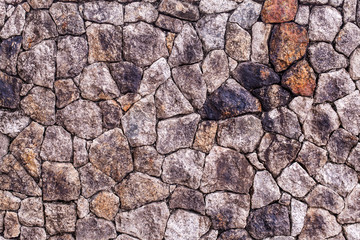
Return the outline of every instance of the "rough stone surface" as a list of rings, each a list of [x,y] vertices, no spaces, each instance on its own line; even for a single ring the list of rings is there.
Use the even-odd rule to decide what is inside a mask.
[[[350,58],[350,64],[349,71],[350,75],[353,80],[360,80],[360,48],[357,48],[353,53]]]
[[[33,239],[46,240],[46,233],[44,229],[43,228],[35,227],[27,227],[23,226],[22,228],[21,226],[21,233],[20,238],[21,240],[26,239]]]
[[[164,160],[164,156],[160,155],[153,146],[143,146],[143,147],[139,147],[134,149],[134,155],[133,153],[134,163],[134,169],[138,171],[150,175],[159,177],[161,175],[162,169],[162,164]]]
[[[6,39],[13,36],[20,35],[21,35],[22,32],[24,28],[26,11],[24,10],[22,6],[18,5],[11,15],[2,28],[0,32],[0,37],[4,39]],[[5,17],[6,16],[2,17],[5,18]]]
[[[304,141],[300,151],[297,156],[296,161],[302,164],[311,176],[313,176],[324,166],[328,159],[327,155],[327,151],[323,149],[308,141]]]
[[[252,26],[257,20],[260,14],[262,6],[260,3],[255,2],[251,0],[244,0],[238,7],[230,17],[228,21],[238,23],[239,26],[245,29],[250,29]],[[265,6],[264,9],[266,7],[266,3],[265,2]],[[262,10],[265,11],[267,10]]]
[[[194,5],[190,4],[190,3],[178,0],[162,0],[159,6],[159,11],[170,15],[178,18],[190,21],[195,21],[199,19],[199,12],[198,8]]]
[[[0,191],[0,197],[1,195],[0,202],[0,210],[15,210],[15,211],[19,209],[20,207],[20,202],[21,200],[13,195],[12,194],[11,192],[7,191]]]
[[[10,74],[15,75],[17,74],[16,63],[17,63],[18,55],[20,51],[22,38],[21,36],[17,36],[13,37],[3,41],[0,45],[0,69]]]
[[[210,151],[213,146],[215,142],[215,136],[217,131],[218,125],[215,121],[203,121],[198,124],[198,128],[195,137],[193,145],[193,148],[201,151],[207,153]]]
[[[335,130],[330,137],[327,147],[328,153],[329,151],[330,158],[333,162],[340,163],[345,163],[346,160],[351,150],[351,149],[355,147],[358,141],[358,137],[354,136],[347,131],[343,129],[339,129]]]
[[[268,49],[268,42],[270,35],[272,27],[272,25],[270,24],[265,24],[261,22],[256,22],[252,27],[253,38],[252,39],[252,46],[251,50],[252,52],[251,57],[251,61],[256,62],[257,62],[264,64],[268,64],[269,62]]]
[[[347,160],[347,164],[348,162],[356,171],[360,171],[360,147],[359,142],[351,151]]]
[[[43,141],[41,150],[40,155],[41,158],[46,161],[69,162],[71,161],[72,151],[72,142],[71,135],[65,129],[60,126],[51,126],[46,129],[44,141]]]
[[[358,90],[336,101],[335,104],[339,116],[343,127],[347,130],[354,135],[358,135],[360,132],[360,122],[358,117],[360,114],[360,101],[359,103],[360,95]]]
[[[57,30],[59,34],[81,35],[85,32],[85,29],[83,19],[82,19],[78,10],[78,7],[76,3],[66,3],[59,2],[52,4],[52,5],[49,10],[50,13],[57,27]]]
[[[316,6],[311,10],[309,22],[309,36],[310,40],[315,41],[319,41],[332,42],[339,31],[342,24],[342,17],[340,12],[334,8],[329,6]]]
[[[305,200],[310,207],[319,207],[329,211],[335,214],[339,214],[343,210],[344,206],[344,201],[341,196],[334,191],[330,188],[321,185],[317,185],[307,196]]]
[[[360,192],[360,185],[358,184],[346,198],[345,201],[345,207],[342,212],[338,215],[338,220],[341,224],[359,222],[360,216],[359,200]]]
[[[44,219],[43,204],[41,198],[30,197],[25,199],[21,201],[21,205],[18,213],[19,221],[22,225],[27,226],[38,226],[40,227],[44,225]]]
[[[306,5],[301,5],[298,7],[298,11],[295,18],[295,22],[301,25],[307,25],[309,22],[310,11],[310,7]]]
[[[179,208],[187,210],[192,210],[197,212],[201,214],[205,214],[205,203],[203,194],[199,191],[188,188],[187,187],[179,186],[174,191],[171,195],[170,199],[169,204],[170,209],[175,209]]]
[[[308,206],[304,203],[295,199],[296,198],[292,198],[291,201],[291,219],[292,223],[291,234],[293,236],[295,236],[301,233],[301,231],[304,225],[304,222]],[[283,239],[286,240],[288,239]]]
[[[235,2],[232,0],[220,0],[222,1],[214,0],[201,0],[200,3],[199,8],[201,12],[209,14],[216,13],[227,12],[232,10],[236,8],[237,7],[236,0]]]
[[[336,45],[335,46],[336,50],[344,54],[348,57],[349,57],[352,52],[359,46],[360,36],[360,29],[354,24],[349,22],[344,26],[338,34],[335,40]]]
[[[7,73],[0,72],[0,82],[1,86],[0,97],[0,107],[14,109],[18,108],[20,100],[20,92],[22,83],[21,83],[20,79],[11,76],[6,74]]]
[[[56,107],[61,108],[65,107],[66,106],[79,98],[79,91],[75,84],[74,84],[73,80],[69,79],[65,79],[63,80],[58,80],[54,82],[54,87],[56,99]]]
[[[253,93],[260,101],[262,105],[262,109],[265,111],[268,111],[275,108],[286,105],[291,99],[291,97],[290,92],[289,92],[279,85],[276,84],[268,86],[258,89],[254,89]]]
[[[171,76],[170,67],[164,58],[160,58],[160,59],[153,63],[144,73],[143,80],[142,78],[139,90],[139,93],[144,96],[145,95],[150,94],[153,92],[163,83]]]
[[[279,200],[281,196],[279,188],[271,175],[268,171],[258,171],[255,176],[254,178],[254,182],[253,186],[254,192],[251,199],[251,205],[252,209],[260,208],[269,204],[273,202],[274,201]]]
[[[228,23],[227,26],[225,38],[226,41],[225,46],[225,50],[228,55],[234,59],[238,61],[245,61],[250,60],[251,46],[251,36],[247,31],[242,28],[236,23]]]
[[[7,238],[15,238],[19,236],[20,234],[20,224],[18,218],[18,216],[16,212],[13,212],[7,211],[4,218],[4,237]]]
[[[54,235],[59,233],[70,232],[74,232],[75,230],[76,216],[76,209],[74,204],[52,203],[45,203],[44,205],[45,221],[45,226],[50,235]]]
[[[84,19],[100,23],[107,23],[117,25],[122,25],[124,21],[123,18],[123,7],[120,3],[116,2],[98,1],[94,2],[85,2],[84,7],[83,13],[84,15]]]
[[[77,221],[76,226],[76,239],[82,240],[91,239],[97,240],[104,239],[109,239],[114,238],[117,236],[114,224],[112,222],[102,219],[100,219],[90,215],[88,215],[88,216],[84,218]]]
[[[219,235],[219,240],[235,240],[239,239],[250,240],[252,239],[248,233],[243,229],[233,229],[226,231]]]
[[[295,0],[287,0],[283,1],[279,0],[266,0],[262,9],[261,14],[262,20],[266,23],[279,23],[286,22],[294,20],[298,7],[298,2]]]
[[[119,209],[119,198],[115,194],[110,192],[102,191],[95,196],[90,203],[90,208],[93,213],[97,216],[101,218],[103,218],[107,220],[113,220]]]
[[[203,62],[202,69],[203,73],[202,77],[205,81],[207,88],[210,93],[220,87],[222,83],[226,81],[229,77],[229,70],[228,61],[226,53],[222,50],[214,50],[209,53],[206,57]]]
[[[113,63],[109,65],[109,67],[111,74],[117,85],[119,89],[122,94],[131,93],[136,93],[139,89],[142,78],[142,69],[134,64],[130,62],[120,62],[118,63]]]
[[[30,118],[27,116],[21,111],[9,112],[0,110],[0,120],[1,118],[0,125],[0,132],[11,137],[16,137],[30,122]]]
[[[134,2],[125,6],[124,21],[125,22],[131,22],[144,21],[148,23],[150,23],[155,22],[158,16],[158,13],[154,6],[150,3],[142,2]]]

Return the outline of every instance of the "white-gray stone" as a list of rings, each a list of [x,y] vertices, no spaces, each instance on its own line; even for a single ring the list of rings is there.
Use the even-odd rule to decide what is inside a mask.
[[[44,161],[70,162],[71,160],[73,150],[72,147],[72,141],[70,133],[60,126],[51,126],[46,129],[44,141],[43,140],[40,156]]]
[[[339,116],[343,127],[354,135],[358,135],[360,132],[360,94],[358,90],[357,90],[352,93],[336,101],[335,104]]]
[[[348,57],[349,57],[352,52],[360,45],[360,28],[353,23],[349,22],[345,24],[345,25],[340,31],[337,36],[335,40],[336,45],[335,46],[336,50],[344,54]]]
[[[256,22],[259,17],[262,7],[263,6],[259,3],[255,2],[251,0],[244,0],[243,2],[239,4],[239,5],[232,15],[230,16],[229,21],[232,22],[238,23],[242,28],[246,29],[250,29],[255,22]]]
[[[296,198],[292,198],[291,201],[291,218],[292,224],[291,231],[291,235],[295,237],[296,236],[301,233],[301,231],[304,225],[304,222],[307,210],[307,205],[304,203],[295,199]]]
[[[116,25],[122,25],[124,21],[123,18],[123,6],[119,3],[115,1],[110,2],[106,1],[96,1],[92,2],[85,2],[84,5],[83,11],[84,19],[100,23],[108,23]]]
[[[236,8],[237,7],[237,3],[235,1],[231,0],[201,0],[200,3],[199,7],[200,11],[207,14],[216,13],[227,12],[232,10]]]
[[[266,24],[262,22],[256,22],[252,27],[252,45],[251,50],[252,52],[251,57],[251,61],[260,63],[264,64],[268,64],[269,62],[268,47],[268,42],[270,35],[272,27],[272,25],[270,24]]]
[[[153,4],[145,2],[134,2],[125,6],[124,22],[133,22],[144,21],[150,23],[151,23],[155,22],[158,16],[158,12],[153,5]]]
[[[312,41],[321,41],[332,42],[339,31],[342,24],[342,16],[340,12],[334,8],[330,6],[314,6],[311,11],[309,23],[309,39]]]
[[[353,53],[350,58],[350,64],[349,71],[350,75],[353,80],[360,80],[360,48],[357,48]]]
[[[253,192],[254,190],[251,200],[251,209],[260,208],[280,199],[281,196],[279,188],[271,174],[267,171],[263,171],[259,171],[255,174],[253,186]]]

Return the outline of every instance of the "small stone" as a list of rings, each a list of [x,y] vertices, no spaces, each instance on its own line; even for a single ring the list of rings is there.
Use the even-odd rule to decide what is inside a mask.
[[[355,147],[358,142],[358,137],[354,136],[347,131],[341,128],[336,130],[335,130],[330,137],[327,147],[327,149],[330,154],[330,158],[333,162],[340,163],[345,163],[351,150]]]
[[[134,166],[135,170],[140,172],[159,177],[161,175],[162,169],[162,165],[164,158],[164,156],[160,155],[153,146],[144,146],[143,147],[139,147],[134,149],[133,158],[134,156]]]
[[[47,10],[41,10],[37,11],[31,11],[28,15],[26,19],[25,29],[24,29],[22,45],[25,50],[27,50],[46,39],[57,37],[58,33],[56,29],[56,26],[49,13]]]
[[[291,234],[292,236],[296,236],[300,234],[302,229],[304,225],[304,222],[308,206],[304,203],[295,199],[296,198],[292,198],[291,203],[291,215],[292,227]]]
[[[110,221],[105,220],[103,219],[99,219],[93,216],[89,215],[84,218],[77,221],[76,226],[76,231],[75,235],[77,240],[86,240],[91,239],[95,240],[106,239],[113,239],[117,236],[114,224]]]
[[[272,25],[270,24],[265,24],[262,22],[256,22],[252,27],[252,35],[251,60],[252,62],[256,62],[264,64],[268,64],[269,62],[268,47],[268,42],[270,35],[272,27]]]
[[[357,0],[344,0],[343,5],[344,23],[350,22],[354,22],[356,17]]]
[[[327,161],[328,157],[327,156],[327,151],[321,148],[310,142],[306,141],[303,144],[301,149],[296,160],[298,162],[302,164],[311,176],[315,176],[318,171],[324,166]]]
[[[94,138],[98,136],[102,133],[102,121],[101,110],[96,104],[96,103],[85,100],[79,100],[70,104],[63,109],[57,111],[57,118],[59,123],[63,124],[68,131],[76,135],[81,138],[90,139]]]
[[[263,22],[268,23],[279,23],[288,22],[294,20],[298,9],[298,1],[296,0],[266,0],[262,9],[261,14],[261,15]]]
[[[305,5],[300,5],[298,9],[298,11],[296,15],[295,22],[298,24],[303,25],[307,25],[309,22],[310,10],[309,6]]]
[[[49,238],[49,240],[75,240],[71,234],[63,234],[59,235],[56,235]]]
[[[328,4],[330,1],[330,3],[334,0],[300,0],[300,3],[307,4],[314,4],[321,5]],[[343,0],[339,0],[341,1]]]
[[[57,47],[56,65],[57,67],[57,77],[65,78],[70,77],[75,77],[81,73],[86,63],[87,63],[88,47],[87,41],[83,37],[69,36],[65,36],[63,37],[59,37]]]
[[[264,166],[259,160],[256,152],[252,152],[254,153],[251,153],[247,155],[246,156],[246,157],[249,161],[255,168],[255,169],[260,170],[265,170],[265,167]]]
[[[35,227],[27,227],[23,226],[22,225],[21,230],[20,240],[30,239],[45,240],[46,240],[46,233],[44,229],[43,228]]]
[[[114,194],[110,192],[102,191],[95,196],[90,203],[90,208],[93,213],[97,216],[103,218],[107,220],[113,220],[119,209],[119,198]]]
[[[277,236],[282,235],[290,235],[290,221],[289,217],[288,208],[279,204],[275,203],[262,208],[256,210],[250,213],[248,220],[248,224],[247,228],[251,236],[257,239],[263,239],[267,237]]]
[[[128,25],[124,27],[123,31],[124,43],[123,51],[125,60],[132,62],[138,66],[141,67],[150,65],[160,58],[168,56],[168,52],[165,41],[165,34],[161,30],[141,21],[137,23]]]
[[[195,134],[198,123],[200,119],[199,115],[194,113],[194,114],[187,115],[182,117],[166,119],[159,122],[157,128],[157,132],[158,136],[156,144],[157,151],[161,154],[166,154],[177,150],[181,148],[191,147]]]
[[[224,47],[225,42],[224,38],[226,29],[226,23],[228,19],[229,15],[230,14],[222,13],[224,14],[212,15],[206,15],[198,21],[197,21],[196,25],[196,29],[198,33],[201,40],[202,40],[205,51],[210,51],[216,49],[223,49]]]
[[[0,37],[3,39],[7,39],[13,36],[20,35],[21,35],[22,32],[24,28],[26,11],[21,7],[23,6],[18,5],[15,10],[6,22],[4,26],[2,28],[0,32]],[[29,16],[27,20],[30,20]]]
[[[349,57],[352,52],[359,46],[360,38],[360,28],[355,25],[355,24],[348,22],[341,30],[338,34],[335,40],[336,45],[335,46],[336,50],[344,54],[348,57]]]
[[[125,6],[124,22],[134,22],[143,21],[148,23],[152,23],[155,22],[158,16],[158,13],[154,6],[150,3],[142,2],[134,2]]]
[[[198,124],[198,126],[194,141],[193,146],[194,149],[202,151],[202,152],[209,153],[215,142],[215,138],[218,126],[217,122],[213,121],[203,121]]]
[[[229,77],[229,70],[228,61],[226,53],[222,50],[214,50],[209,53],[204,60],[202,65],[202,69],[203,73],[202,77],[205,81],[207,88],[208,92],[211,93],[222,85]]]
[[[1,191],[0,189],[0,210],[13,210],[15,211],[19,209],[20,207],[20,202],[21,200],[13,195],[12,194],[11,192],[7,191]]]
[[[1,42],[0,47],[0,69],[10,74],[15,75],[17,74],[16,63],[17,63],[18,55],[20,51],[22,38],[21,36],[16,36],[9,39],[7,39]]]
[[[350,58],[350,64],[349,71],[350,75],[353,80],[360,80],[360,47],[353,52],[353,53]]]
[[[217,141],[220,146],[232,148],[236,149],[238,151],[245,153],[253,152],[258,145],[260,141],[263,134],[263,131],[260,119],[257,118],[251,115],[246,115],[235,118],[228,119],[220,122],[219,124],[217,136]]]
[[[358,143],[351,151],[349,156],[346,162],[350,164],[350,166],[354,167],[355,170],[359,172],[360,170],[360,143]]]
[[[122,25],[124,21],[123,20],[123,7],[120,3],[116,2],[98,1],[94,2],[85,2],[84,5],[83,16],[84,14],[84,19],[87,20],[100,23],[107,23],[115,25]]]
[[[59,34],[63,34],[80,35],[84,33],[85,33],[84,23],[82,18],[79,13],[77,4],[75,3],[66,3],[59,2],[52,4],[49,10],[49,11],[57,26],[57,31],[58,29]]]
[[[103,117],[103,126],[108,129],[112,129],[120,126],[120,120],[122,116],[122,111],[120,105],[114,100],[106,100],[108,101],[103,101],[99,103],[99,107],[101,108]]]
[[[250,164],[243,155],[233,150],[226,148],[214,146],[205,160],[205,164],[202,178],[200,188],[202,192],[206,193],[213,192],[219,190],[225,190],[234,192],[239,193],[248,193],[251,186],[253,182],[254,174],[254,170]]]
[[[258,150],[258,155],[261,162],[263,162],[267,169],[275,176],[279,175],[282,169],[283,169],[291,162],[295,159],[300,149],[301,144],[297,141],[292,139],[287,138],[281,135],[266,133],[263,137],[260,143]]]
[[[88,153],[86,147],[86,140],[79,138],[75,136],[73,139],[73,156],[74,166],[76,167],[80,167],[84,165],[88,162]]]
[[[173,32],[177,33],[181,32],[183,26],[183,22],[179,19],[168,16],[167,15],[159,14],[159,15],[155,23],[155,24],[157,27],[162,28],[171,32]]]
[[[206,84],[203,77],[202,78],[202,73],[200,68],[200,64],[194,64],[192,65],[186,65],[178,67],[172,69],[172,75],[175,83],[176,83],[180,90],[189,101],[195,109],[200,109],[203,105],[206,99],[206,95],[207,89]]]
[[[262,7],[263,6],[259,3],[255,2],[251,0],[244,0],[243,2],[239,4],[239,5],[232,15],[230,16],[229,21],[232,22],[238,23],[239,26],[244,29],[251,29],[252,25],[256,22],[260,14]],[[266,7],[266,2],[265,5]]]
[[[77,214],[78,218],[82,218],[86,217],[89,213],[90,211],[89,207],[89,203],[87,199],[82,196],[81,195],[77,201],[76,200],[77,208]]]
[[[189,212],[182,210],[177,210],[173,213],[172,213],[168,221],[165,234],[165,239],[172,240],[181,240],[194,239],[198,239],[208,231],[210,227],[211,223],[208,217]]]
[[[142,96],[153,93],[157,88],[169,78],[171,77],[170,67],[167,62],[165,58],[161,58],[155,62],[146,70],[145,70],[143,78],[141,81],[139,92]]]
[[[5,135],[1,133],[0,134],[0,158],[1,158],[7,154],[8,152],[8,148],[10,144],[10,142],[9,138]]]
[[[156,203],[152,203],[136,209],[126,212],[119,212],[117,215],[115,220],[116,224],[116,230],[119,232],[126,233],[133,236],[146,240],[159,240],[163,239],[166,227],[170,213],[168,208],[165,202],[158,202]],[[143,221],[139,221],[140,218]]]
[[[320,182],[321,184],[331,188],[333,190],[340,194],[341,196],[345,196],[353,190],[357,183],[357,176],[356,171],[344,164],[340,164],[328,163],[317,173],[316,180]]]
[[[343,127],[347,130],[354,135],[358,135],[360,132],[360,95],[358,90],[340,99],[335,102],[335,105]]]
[[[254,192],[251,199],[251,208],[253,209],[260,208],[280,199],[280,191],[275,181],[271,175],[268,171],[258,171],[255,176],[253,186]]]
[[[143,72],[141,68],[130,62],[121,62],[117,63],[113,63],[109,65],[109,67],[111,74],[117,85],[119,89],[122,94],[131,93],[136,93],[139,89],[142,78],[142,72]]]
[[[227,30],[225,38],[226,41],[225,46],[225,50],[228,55],[234,59],[238,61],[245,61],[250,60],[251,44],[251,36],[247,31],[242,28],[236,23],[228,23],[227,26]]]
[[[44,141],[43,140],[40,156],[44,161],[70,162],[72,154],[72,142],[71,135],[64,129],[60,126],[49,126],[46,130]]]
[[[43,203],[41,198],[40,198],[30,197],[32,198],[27,198],[21,201],[21,206],[18,212],[19,216],[19,220],[22,225],[29,226],[36,226],[40,227],[44,226],[44,220]]]
[[[25,127],[29,125],[31,119],[27,116],[21,111],[9,112],[0,110],[0,120],[1,118],[0,125],[0,132],[13,138],[17,136]]]
[[[289,138],[298,139],[302,134],[300,125],[297,118],[296,114],[290,110],[284,107],[280,107],[272,110],[263,114],[262,119],[262,124],[265,131],[273,132],[279,134],[281,134]]]
[[[285,206],[290,206],[291,202],[292,198],[293,199],[291,195],[289,193],[285,192],[284,191],[281,195],[281,198],[279,199],[279,203]]]
[[[332,45],[327,43],[321,42],[317,43],[315,43],[309,46],[309,55],[310,61],[313,67],[317,73],[326,72],[326,71],[338,68],[346,68],[348,65],[348,61],[344,55],[338,53],[333,49]]]
[[[343,0],[329,0],[329,4],[334,7],[338,7],[343,4]]]
[[[132,173],[127,179],[123,180],[120,184],[115,187],[115,191],[120,198],[121,204],[121,208],[128,210],[137,208],[149,203],[157,201],[163,200],[169,196],[169,186],[158,179],[147,175],[142,173]]]
[[[99,191],[104,190],[108,190],[112,188],[115,184],[115,182],[113,179],[106,175],[95,167],[90,163],[79,169],[81,183],[82,191],[82,195],[87,198],[91,197],[94,194]]]
[[[125,234],[121,234],[114,240],[138,240],[138,238],[135,238]]]
[[[121,54],[122,46],[122,28],[118,26],[114,26],[109,24],[95,24],[90,25],[86,30],[86,34],[88,39],[89,47],[89,54],[88,59],[89,63],[93,63],[99,61],[118,61],[122,60],[122,52]]]
[[[15,238],[19,236],[20,234],[20,224],[18,218],[18,216],[16,212],[13,212],[7,211],[4,220],[4,237],[7,238]]]
[[[309,36],[310,40],[315,41],[319,41],[332,42],[339,31],[342,24],[342,17],[340,12],[334,8],[329,6],[315,6],[311,11],[309,23]],[[326,18],[323,16],[327,16]]]
[[[54,86],[56,98],[56,107],[61,108],[65,107],[66,106],[79,98],[79,92],[72,79],[64,79],[62,80],[58,80],[54,82]]]
[[[218,240],[240,240],[238,239],[247,240],[252,240],[252,239],[248,233],[243,229],[230,229],[232,230],[228,230],[220,234]]]
[[[165,13],[172,16],[182,19],[190,21],[197,21],[199,18],[199,11],[197,7],[196,6],[186,2],[178,0],[162,0],[158,8],[159,12]]]
[[[3,211],[0,211],[0,232],[2,233],[4,229],[4,221],[5,213],[7,212]],[[2,240],[4,239],[2,239],[0,238]]]
[[[321,185],[317,185],[307,196],[305,200],[310,207],[318,207],[323,208],[335,214],[339,214],[343,210],[344,206],[344,202],[340,195],[338,194],[330,188]]]
[[[359,238],[360,234],[360,223],[355,223],[357,224],[353,224],[345,226],[344,225],[344,230],[347,237],[347,239],[352,240],[357,240],[355,239]]]
[[[11,76],[6,74],[7,73],[0,72],[0,82],[1,86],[0,95],[0,107],[2,107],[14,109],[18,108],[20,100],[20,92],[22,83],[20,79]]]
[[[46,203],[44,204],[45,210],[45,225],[47,232],[51,235],[67,232],[75,232],[76,214],[76,209],[74,204],[51,203]]]
[[[201,192],[188,188],[182,186],[178,186],[174,191],[171,196],[169,201],[169,205],[170,209],[174,209],[179,208],[187,210],[192,210],[204,215],[205,213],[205,203],[203,194]]]
[[[220,0],[222,1],[214,0],[201,0],[200,3],[199,8],[201,12],[208,14],[226,12],[228,12],[232,10],[236,9],[237,5],[236,0],[235,2],[232,0]]]
[[[309,40],[306,28],[302,26],[295,23],[283,23],[274,27],[270,39],[270,59],[275,68],[275,71],[279,72],[287,69],[294,61],[298,60],[304,56],[306,52],[307,47],[309,43]],[[274,14],[274,16],[281,16],[281,14]]]
[[[265,111],[268,111],[274,108],[275,108],[286,105],[291,99],[291,97],[290,93],[279,85],[273,84],[275,85],[266,86],[259,89],[254,89],[253,93],[260,101],[262,105],[262,109]]]
[[[327,211],[319,208],[309,208],[306,215],[305,220],[304,226],[298,239],[311,239],[315,237],[317,239],[325,239],[329,237],[337,235],[341,232],[341,226],[336,222],[336,218]]]
[[[204,235],[199,239],[201,240],[216,240],[218,235],[218,231],[216,230],[209,230],[209,232]]]
[[[326,145],[331,133],[335,130],[340,126],[340,122],[338,117],[336,113],[332,108],[330,104],[326,103],[314,106],[313,106],[308,115],[306,120],[304,122],[303,126],[305,138],[310,141],[316,144],[321,146]]]
[[[357,184],[350,194],[346,197],[345,202],[345,207],[342,212],[338,215],[338,219],[339,223],[343,224],[346,223],[350,223],[359,222],[360,220],[360,209],[359,205],[360,201],[359,202],[360,196],[360,185],[358,184]]]
[[[260,88],[265,86],[269,86],[276,83],[280,83],[280,77],[272,69],[265,65],[257,63],[249,62],[245,62],[239,64],[232,73],[233,77],[244,87],[249,90]]]

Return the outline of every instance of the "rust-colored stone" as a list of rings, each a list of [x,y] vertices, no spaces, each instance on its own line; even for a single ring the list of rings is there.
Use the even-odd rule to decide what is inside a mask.
[[[261,10],[262,21],[266,23],[281,23],[290,21],[294,20],[295,17],[297,12],[298,6],[298,1],[296,0],[266,0],[263,7],[262,12]]]
[[[308,96],[312,96],[316,86],[316,77],[314,71],[310,66],[306,60],[302,60],[297,63],[291,67],[288,71],[285,72],[282,79],[282,85],[288,88],[296,95]]]
[[[284,70],[288,68],[293,62],[303,57],[306,52],[307,47],[309,43],[309,40],[307,31],[304,27],[292,22],[290,23],[285,23],[275,26],[272,33],[270,41],[270,59],[275,68],[275,71],[279,72]]]
[[[111,221],[112,220],[113,220],[119,208],[119,198],[114,194],[110,192],[103,191],[98,194],[94,198],[91,203],[91,211],[95,213],[98,217],[101,217]]]

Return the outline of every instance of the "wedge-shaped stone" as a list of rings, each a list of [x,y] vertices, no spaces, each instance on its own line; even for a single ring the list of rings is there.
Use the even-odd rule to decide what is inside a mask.
[[[255,176],[254,178],[254,182],[253,187],[254,191],[251,200],[251,205],[252,209],[260,208],[269,204],[273,202],[274,201],[279,200],[281,196],[279,188],[271,174],[267,171],[258,171]]]
[[[321,185],[317,185],[306,197],[305,200],[311,208],[312,207],[318,207],[323,208],[335,214],[338,214],[343,210],[344,206],[344,201],[341,196],[334,191],[330,188]]]
[[[302,164],[311,176],[313,176],[324,166],[328,159],[327,155],[327,151],[323,149],[308,141],[304,141],[302,145],[301,149],[296,160],[298,162]]]
[[[190,4],[190,3],[177,0],[162,0],[159,6],[159,11],[170,15],[178,18],[190,21],[197,21],[199,18],[199,12],[198,8],[194,5]]]
[[[72,142],[71,135],[64,129],[60,126],[51,126],[46,129],[45,137],[41,148],[40,157],[45,160],[51,161],[64,162],[70,162],[73,150],[72,147]]]
[[[117,235],[113,222],[106,220],[97,218],[91,215],[89,215],[84,218],[77,221],[76,226],[76,239],[80,240],[97,239],[114,239]]]
[[[354,135],[358,135],[360,132],[360,95],[358,90],[357,90],[345,97],[340,99],[335,102],[335,105],[343,127]]]

